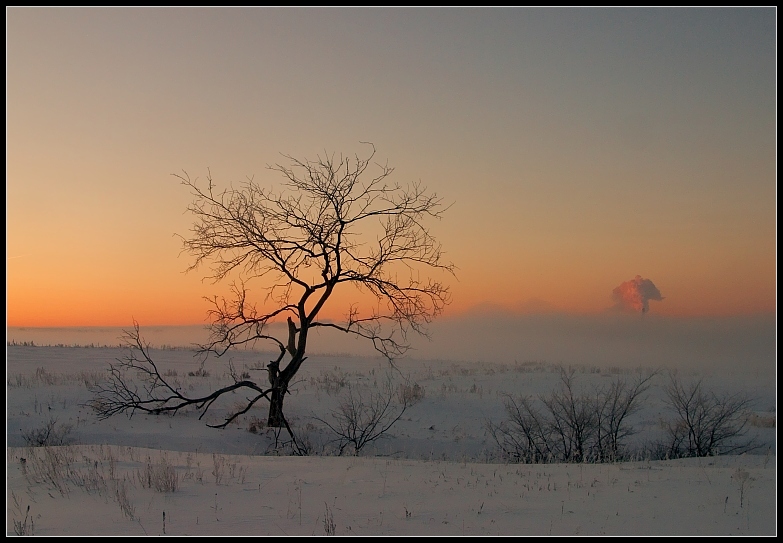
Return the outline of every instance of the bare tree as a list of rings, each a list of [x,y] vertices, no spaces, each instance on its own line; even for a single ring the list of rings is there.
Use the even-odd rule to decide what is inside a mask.
[[[199,398],[190,398],[174,388],[161,376],[137,330],[129,334],[129,343],[137,352],[112,370],[113,383],[103,388],[94,404],[105,417],[123,411],[174,412],[190,404],[205,412],[222,394],[243,388],[253,392],[245,407],[228,415],[225,425],[263,398],[269,401],[268,427],[288,427],[282,408],[290,383],[306,359],[310,331],[316,328],[332,329],[366,339],[390,361],[408,351],[408,333],[426,334],[426,327],[450,301],[449,286],[421,272],[444,272],[453,275],[455,267],[445,260],[441,247],[426,226],[427,219],[440,218],[445,210],[441,199],[418,183],[405,186],[390,182],[391,166],[372,163],[376,147],[367,143],[371,150],[366,158],[325,155],[312,160],[299,160],[284,154],[291,164],[269,166],[285,179],[280,193],[260,185],[250,178],[240,186],[219,190],[209,174],[205,186],[185,173],[175,176],[190,190],[193,200],[188,209],[196,219],[189,236],[182,238],[184,251],[195,257],[188,271],[209,265],[214,282],[232,278],[232,296],[225,298],[211,297],[211,335],[201,352],[222,355],[232,348],[266,342],[279,348],[279,355],[267,365],[267,384],[244,379]],[[372,308],[349,305],[341,322],[320,318],[336,290],[348,290],[351,285],[374,299]],[[144,390],[136,391],[121,369],[136,370],[147,380]],[[258,284],[264,294],[255,305],[249,298],[249,283]],[[276,333],[275,322],[285,323],[284,332]]]
[[[667,423],[666,428],[669,442],[668,453],[670,457],[698,457],[747,452],[759,447],[752,438],[746,438],[752,399],[741,393],[721,395],[703,390],[702,379],[687,385],[683,384],[675,374],[671,372],[669,384],[666,389],[668,403],[675,413],[675,418]]]

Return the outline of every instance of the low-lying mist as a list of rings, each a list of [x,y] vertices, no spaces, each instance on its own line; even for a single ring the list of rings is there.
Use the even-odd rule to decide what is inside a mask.
[[[450,360],[465,362],[481,361],[502,363],[533,361],[606,367],[613,366],[624,368],[659,367],[706,372],[752,373],[773,378],[776,374],[776,331],[774,315],[731,317],[676,318],[645,314],[568,315],[564,314],[522,315],[495,312],[440,319],[429,325],[431,339],[410,337],[413,348],[409,353],[409,358]],[[122,328],[105,327],[63,328],[7,328],[7,342],[33,342],[37,345],[119,345]],[[375,354],[370,343],[337,331],[320,331],[311,335],[309,349],[312,354],[338,354],[366,356]],[[206,339],[208,331],[202,326],[148,326],[140,323],[142,336],[154,346],[190,346]],[[257,344],[259,350],[275,350],[271,345]]]
[[[689,369],[700,371],[732,371],[775,372],[776,332],[774,316],[733,317],[729,318],[676,318],[637,313],[579,316],[559,314],[537,315],[481,315],[440,321],[432,324],[432,342],[416,342],[418,357],[439,357],[439,352],[448,352],[448,357],[461,360],[520,361],[540,360],[555,363],[628,367],[663,367]]]

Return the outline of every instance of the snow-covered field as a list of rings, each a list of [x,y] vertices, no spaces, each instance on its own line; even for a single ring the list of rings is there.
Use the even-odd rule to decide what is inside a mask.
[[[487,421],[504,421],[503,394],[544,395],[558,387],[559,368],[547,363],[475,363],[403,359],[394,372],[379,358],[316,355],[307,360],[285,406],[288,419],[308,442],[313,454],[306,457],[274,455],[274,433],[257,425],[267,417],[264,404],[222,429],[208,428],[245,397],[241,392],[214,406],[202,421],[193,410],[173,416],[121,415],[100,421],[85,404],[92,397],[86,386],[101,379],[108,364],[124,354],[117,348],[7,346],[7,532],[40,535],[729,535],[776,535],[776,428],[764,423],[749,428],[762,445],[754,454],[670,460],[650,460],[648,445],[663,435],[662,423],[670,414],[664,400],[665,371],[655,376],[638,412],[629,421],[636,433],[628,439],[636,460],[611,464],[517,464],[505,462],[487,429]],[[384,438],[368,445],[356,456],[334,456],[333,436],[320,419],[327,422],[349,390],[379,391],[388,378],[419,384],[419,396]],[[187,375],[200,367],[190,350],[152,350],[156,362],[184,391],[205,392],[231,383],[228,364],[263,383],[268,354],[246,351],[206,363],[207,375]],[[682,379],[703,378],[709,389],[744,393],[754,398],[753,408],[760,421],[775,421],[776,383],[755,373],[739,371],[733,374],[683,374]],[[576,367],[575,382],[586,389],[637,374],[629,368]],[[63,446],[28,447],[32,434],[49,425]]]

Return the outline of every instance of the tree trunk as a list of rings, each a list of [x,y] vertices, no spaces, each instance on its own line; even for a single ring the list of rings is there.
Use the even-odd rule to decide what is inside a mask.
[[[268,377],[271,388],[270,406],[267,424],[268,427],[277,428],[284,427],[283,404],[287,387],[288,381],[284,378],[279,369],[279,364],[285,353],[285,349],[281,347],[281,352],[278,359],[269,363],[267,367],[268,371]]]
[[[297,372],[302,362],[306,359],[303,355],[305,349],[307,334],[307,328],[301,329],[297,328],[289,316],[288,320],[289,336],[287,349],[281,345],[281,353],[277,360],[270,362],[267,367],[269,380],[271,387],[270,407],[267,426],[274,428],[287,427],[283,413],[283,404],[288,385],[293,377]],[[283,371],[280,370],[279,364],[287,350],[292,358]],[[299,333],[299,342],[295,340]]]
[[[278,428],[284,427],[283,405],[285,394],[285,387],[279,385],[274,387],[271,394],[269,414],[267,423],[267,427]]]

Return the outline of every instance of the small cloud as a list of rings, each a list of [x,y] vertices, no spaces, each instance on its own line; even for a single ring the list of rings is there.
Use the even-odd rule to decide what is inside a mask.
[[[615,302],[615,307],[624,310],[639,311],[643,313],[649,311],[649,300],[661,301],[664,299],[658,289],[651,280],[642,278],[639,274],[633,279],[622,283],[613,290],[612,297]]]

